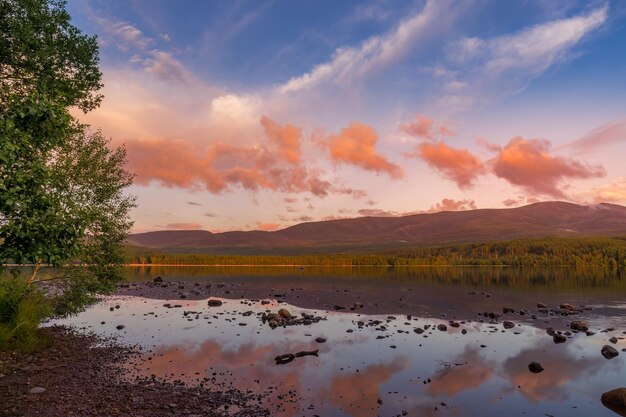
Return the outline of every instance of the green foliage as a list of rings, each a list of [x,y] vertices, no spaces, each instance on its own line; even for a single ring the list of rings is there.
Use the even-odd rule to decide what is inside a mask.
[[[30,279],[15,275],[9,280],[3,278],[0,299],[3,310],[0,320],[0,329],[5,339],[9,337],[28,346],[33,344],[39,319],[52,312],[42,292],[36,289],[35,277],[40,265],[46,264],[58,266],[73,263],[87,265],[80,268],[66,269],[67,274],[59,279],[59,286],[66,291],[51,301],[56,313],[73,313],[91,300],[97,292],[111,287],[113,282],[121,278],[119,267],[123,242],[131,227],[128,217],[129,210],[134,206],[134,199],[123,194],[133,177],[125,171],[126,152],[123,147],[114,148],[100,132],[91,133],[71,116],[69,107],[77,106],[85,112],[98,107],[102,97],[97,91],[102,87],[96,38],[85,35],[72,25],[63,0],[0,0],[0,263],[36,264]]]
[[[365,254],[313,254],[296,256],[244,255],[170,254],[132,247],[128,248],[126,262],[132,264],[177,265],[305,265],[328,266],[387,266],[391,267],[414,266],[542,266],[597,267],[613,269],[626,266],[626,238],[545,238],[469,244],[438,247],[419,247]]]
[[[0,260],[12,260],[17,263],[44,263],[57,264],[77,252],[77,244],[84,230],[84,226],[78,222],[75,213],[68,209],[72,203],[57,194],[58,182],[50,163],[70,136],[75,135],[78,129],[66,109],[54,102],[35,93],[31,96],[20,99],[16,98],[12,100],[7,112],[0,117],[0,204]]]
[[[98,106],[102,98],[98,91],[101,87],[101,73],[98,67],[99,57],[96,36],[87,36],[71,24],[71,17],[65,9],[65,1],[57,0],[0,0],[0,111],[4,111],[8,103],[8,98],[15,95],[28,96],[35,92],[44,94],[62,107],[77,106],[84,111],[92,110]]]
[[[42,342],[38,334],[38,328],[40,321],[51,313],[51,305],[42,292],[37,287],[28,286],[25,280],[15,274],[0,276],[0,346],[10,346],[29,351],[36,349]]]

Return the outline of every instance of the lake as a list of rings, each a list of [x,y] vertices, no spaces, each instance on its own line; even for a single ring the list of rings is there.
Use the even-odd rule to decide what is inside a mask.
[[[235,388],[265,395],[258,398],[275,416],[591,416],[617,416],[599,400],[603,392],[626,385],[624,332],[626,328],[626,278],[622,271],[554,269],[465,268],[415,268],[181,267],[128,267],[127,282],[118,292],[74,317],[53,321],[143,347],[143,354],[127,366],[130,377],[151,377],[219,389]],[[263,317],[282,309],[308,323],[273,327]],[[274,360],[279,355],[317,350],[317,356],[305,355],[280,365]],[[589,333],[572,331],[569,327],[573,320],[587,322]],[[619,356],[606,360],[600,352],[605,344],[618,350]],[[545,370],[535,374],[528,369],[531,362],[539,362]],[[566,341],[555,344],[551,328]],[[207,299],[215,300],[219,306],[209,306]],[[574,311],[558,307],[565,304],[573,306]],[[151,284],[158,275],[164,283]],[[542,302],[549,308],[537,308]]]

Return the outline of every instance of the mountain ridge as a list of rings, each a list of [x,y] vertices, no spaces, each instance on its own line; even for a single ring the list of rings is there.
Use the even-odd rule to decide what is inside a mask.
[[[274,231],[263,231],[259,230],[216,233],[202,230],[176,231],[169,230],[140,233],[129,236],[128,242],[137,246],[160,249],[192,249],[203,252],[221,251],[230,248],[258,248],[266,251],[275,248],[297,247],[314,249],[320,247],[351,247],[374,246],[442,245],[528,238],[557,237],[581,237],[626,235],[626,207],[616,204],[604,203],[588,206],[565,202],[555,201],[537,203],[515,208],[493,208],[462,211],[444,211],[436,213],[423,213],[394,217],[379,217],[371,216],[300,223]]]

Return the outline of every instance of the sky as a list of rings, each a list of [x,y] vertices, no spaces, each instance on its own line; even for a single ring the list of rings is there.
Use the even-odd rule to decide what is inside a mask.
[[[67,7],[77,28],[98,37],[105,98],[99,109],[77,116],[128,150],[128,169],[136,175],[130,192],[137,196],[134,231],[201,229],[216,232],[235,230],[274,230],[301,222],[365,216],[393,216],[449,210],[514,207],[540,201],[562,200],[581,204],[626,203],[626,1],[522,0],[504,2],[496,0],[251,1],[137,0],[114,2],[103,0],[69,0]]]

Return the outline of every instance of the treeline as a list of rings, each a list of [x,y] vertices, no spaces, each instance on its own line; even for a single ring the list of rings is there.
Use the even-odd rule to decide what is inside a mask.
[[[289,256],[257,255],[170,254],[137,248],[130,249],[127,255],[128,264],[194,265],[304,265],[327,266],[441,266],[446,265],[459,266],[463,265],[478,266],[552,266],[617,268],[626,266],[626,238],[545,238],[457,245],[438,247],[417,247],[374,253],[352,254],[345,253],[331,254],[312,254]]]

